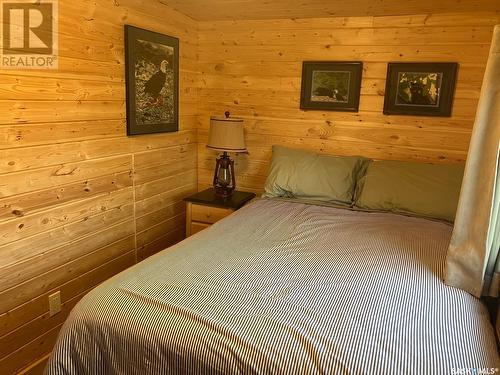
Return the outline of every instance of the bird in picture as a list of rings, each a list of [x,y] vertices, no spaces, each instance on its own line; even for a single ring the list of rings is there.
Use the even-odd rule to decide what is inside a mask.
[[[145,84],[144,89],[145,94],[149,97],[149,102],[142,103],[141,107],[151,106],[160,106],[163,102],[163,98],[161,92],[166,82],[167,76],[167,70],[169,66],[169,62],[166,60],[162,60],[159,66],[159,70],[149,78]]]

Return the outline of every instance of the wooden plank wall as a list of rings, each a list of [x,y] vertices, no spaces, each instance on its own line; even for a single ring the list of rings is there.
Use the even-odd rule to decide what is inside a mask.
[[[494,25],[500,23],[500,14],[492,12],[483,13],[375,17],[201,22],[199,26],[199,59],[202,75],[199,110],[200,122],[198,134],[199,143],[198,188],[210,185],[215,154],[204,147],[211,113],[222,114],[226,109],[246,119],[246,135],[250,154],[236,157],[237,184],[242,188],[258,192],[262,190],[268,170],[272,144],[288,145],[334,154],[347,155],[358,154],[375,158],[451,163],[460,162],[465,159]],[[389,116],[382,115],[387,64],[388,61],[403,62],[422,61],[459,62],[460,68],[452,118]],[[299,111],[302,60],[360,60],[364,62],[364,69],[359,113]]]
[[[500,11],[500,4],[494,0],[475,0],[471,1],[455,0],[425,0],[413,1],[381,0],[374,1],[370,0],[281,0],[233,0],[229,1],[219,0],[161,0],[175,9],[200,21],[245,20],[277,19],[281,18],[296,19],[325,17],[368,16],[419,14],[427,12],[433,13],[454,12]],[[200,6],[201,2],[205,6]]]
[[[209,116],[230,109],[234,115],[245,116],[249,155],[237,156],[238,181],[240,188],[261,192],[267,172],[272,144],[286,144],[334,154],[360,154],[378,158],[448,162],[464,161],[494,24],[500,23],[500,15],[493,13],[288,20],[196,22],[155,1],[131,0],[60,0],[60,69],[53,71],[0,71],[0,370],[9,375],[49,352],[69,311],[87,291],[123,269],[183,238],[185,209],[181,198],[210,184],[215,154],[205,149]],[[125,135],[123,24],[130,24],[181,38],[181,85],[180,132],[130,138]],[[424,118],[381,115],[387,61],[432,61],[458,61],[461,65],[453,118]],[[365,66],[360,112],[356,114],[336,112],[303,112],[298,109],[302,60],[364,60]],[[59,289],[62,295],[63,312],[50,318],[48,314],[48,295]],[[43,360],[32,366],[38,372],[43,366]]]
[[[0,71],[0,373],[9,375],[50,351],[60,328],[70,310],[88,290],[125,268],[183,238],[185,210],[182,198],[197,190],[196,116],[199,74],[197,64],[197,23],[155,1],[127,0],[60,0],[59,5],[60,69],[51,71]],[[125,105],[123,24],[129,24],[179,37],[181,41],[180,78],[180,131],[176,133],[127,138],[125,123]],[[59,290],[62,296],[62,312],[50,318],[48,314],[48,295]],[[31,368],[36,372],[43,368],[43,361]]]

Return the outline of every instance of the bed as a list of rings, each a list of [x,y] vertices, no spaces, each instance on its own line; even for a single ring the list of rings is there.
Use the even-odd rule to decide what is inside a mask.
[[[444,285],[441,280],[452,226],[442,222],[390,213],[363,212],[294,202],[281,199],[258,199],[209,228],[121,273],[90,292],[74,309],[63,327],[46,370],[46,374],[282,374],[450,374],[477,369],[495,369],[500,367],[494,332],[487,310],[480,301],[463,291]]]

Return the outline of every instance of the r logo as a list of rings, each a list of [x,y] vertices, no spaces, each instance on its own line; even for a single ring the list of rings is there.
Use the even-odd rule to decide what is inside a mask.
[[[22,0],[0,0],[2,4],[2,67],[35,68],[52,68],[56,67],[57,41],[57,0],[40,0],[36,1]]]

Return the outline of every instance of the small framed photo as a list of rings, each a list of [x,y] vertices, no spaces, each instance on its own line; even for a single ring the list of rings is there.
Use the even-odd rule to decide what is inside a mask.
[[[384,114],[435,116],[440,116],[447,117],[451,116],[453,99],[455,88],[455,84],[458,67],[458,63],[389,63],[388,68],[385,94],[384,109]]]
[[[126,104],[127,112],[127,135],[135,135],[178,131],[179,61],[179,39],[127,25],[125,25],[125,32]]]
[[[302,77],[302,84],[300,108],[306,110],[341,111],[348,111],[357,112],[359,108],[359,104],[362,72],[363,67],[362,62],[345,62],[308,61],[303,62]]]

